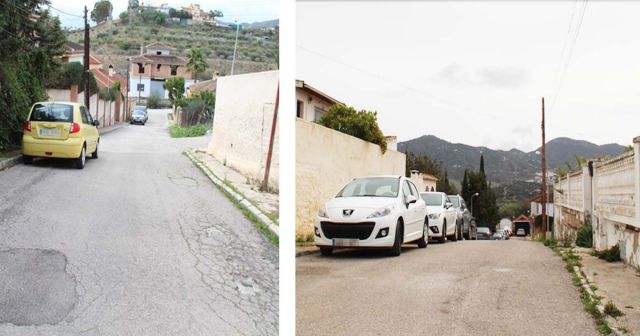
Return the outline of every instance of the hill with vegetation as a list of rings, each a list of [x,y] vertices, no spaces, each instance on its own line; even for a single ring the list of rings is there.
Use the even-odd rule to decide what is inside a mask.
[[[176,48],[173,54],[185,58],[190,49],[200,48],[207,60],[208,68],[199,78],[206,79],[211,78],[215,72],[225,75],[230,73],[234,47],[236,30],[232,27],[218,27],[199,23],[187,24],[185,20],[176,22],[165,16],[146,13],[128,14],[124,11],[118,20],[107,21],[92,27],[90,32],[92,52],[102,60],[105,65],[112,64],[117,73],[125,75],[127,70],[128,64],[127,58],[140,54],[142,47],[155,42],[166,44]],[[235,69],[235,74],[272,70],[277,68],[278,46],[278,27],[273,28],[254,28],[240,29]],[[68,31],[67,40],[83,44],[84,34],[82,30]]]

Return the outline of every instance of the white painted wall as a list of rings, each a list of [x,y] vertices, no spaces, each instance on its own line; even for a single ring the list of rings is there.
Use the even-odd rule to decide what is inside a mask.
[[[231,76],[219,77],[217,81],[216,101],[212,139],[208,148],[209,153],[222,162],[250,178],[263,181],[265,170],[279,77],[279,71],[262,72]],[[273,149],[269,179],[269,187],[278,191],[279,171],[278,129],[276,124],[276,131]]]
[[[134,76],[132,76],[128,79],[130,80],[129,89],[129,96],[134,97],[138,97],[137,84],[141,83],[145,85],[144,89],[145,90],[140,92],[140,96],[143,97],[149,97],[150,93],[150,82],[151,82],[149,78],[142,77],[142,78]]]
[[[313,222],[320,207],[337,193],[349,181],[358,176],[389,174],[398,175],[405,175],[406,158],[404,153],[389,150],[383,155],[379,146],[308,121],[296,117],[296,239],[306,238],[313,234]]]

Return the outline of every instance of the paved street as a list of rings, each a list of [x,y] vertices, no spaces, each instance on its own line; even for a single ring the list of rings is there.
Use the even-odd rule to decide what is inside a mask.
[[[561,259],[540,243],[513,239],[506,241],[476,241],[448,242],[444,244],[430,243],[427,249],[418,249],[413,245],[406,245],[401,256],[396,258],[387,257],[384,251],[366,250],[347,250],[335,253],[331,258],[314,255],[297,258],[297,320],[296,327],[298,335],[554,335],[598,335],[593,319],[584,311],[579,295]]]
[[[166,125],[166,110],[150,110],[150,118],[146,126],[128,125],[101,137],[99,160],[88,159],[84,170],[76,170],[67,161],[41,160],[30,166],[18,165],[0,173],[0,335],[278,335],[278,251],[213,185],[181,152],[188,147],[206,147],[211,137],[170,139]]]

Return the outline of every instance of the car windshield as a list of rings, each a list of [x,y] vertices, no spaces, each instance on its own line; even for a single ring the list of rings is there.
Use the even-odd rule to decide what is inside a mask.
[[[488,233],[490,232],[490,229],[485,227],[479,227],[478,229],[477,227],[477,232]]]
[[[455,208],[460,208],[460,202],[458,197],[454,196],[450,197],[448,197],[449,202],[451,202]]]
[[[347,184],[335,197],[387,197],[394,198],[398,196],[399,185],[400,179],[395,177],[368,177],[364,178],[357,178]]]
[[[60,122],[73,122],[73,106],[66,104],[35,104],[30,117],[30,121],[37,121]]]
[[[136,115],[144,115],[144,110],[134,110],[133,114]]]
[[[435,193],[423,193],[422,192],[421,197],[425,202],[427,206],[438,206],[442,205],[442,201],[443,199],[441,194]]]

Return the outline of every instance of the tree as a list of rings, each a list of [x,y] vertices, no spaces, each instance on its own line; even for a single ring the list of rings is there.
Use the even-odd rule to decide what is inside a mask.
[[[129,13],[127,12],[121,12],[119,15],[119,16],[121,23],[126,24],[129,22]]]
[[[199,73],[203,72],[207,69],[208,65],[202,52],[200,48],[191,49],[187,55],[188,60],[186,66],[195,76],[195,82],[197,83],[198,77],[197,79]]]
[[[318,123],[324,126],[378,145],[383,153],[387,151],[387,143],[385,138],[377,123],[377,112],[364,110],[356,111],[353,107],[337,104],[331,107],[323,114]]]
[[[453,195],[458,194],[458,191],[456,187],[450,183],[449,179],[448,178],[448,174],[446,170],[444,174],[444,179],[440,179],[441,183],[439,183],[438,187],[438,191],[444,192],[448,195]]]
[[[208,13],[210,17],[214,19],[223,17],[223,13],[219,10],[212,10]]]
[[[163,88],[167,90],[169,94],[169,99],[174,106],[181,105],[184,96],[185,90],[185,79],[182,77],[174,77],[166,80],[164,84],[163,83]]]
[[[137,9],[139,6],[139,1],[137,0],[129,0],[128,3],[128,9]]]
[[[499,220],[499,214],[496,200],[496,196],[491,184],[487,182],[486,177],[483,171],[476,172],[472,170],[466,170],[465,173],[462,184],[461,196],[469,203],[471,203],[471,198],[476,193],[480,194],[474,198],[473,215],[476,219],[478,226],[491,227]],[[484,159],[481,155],[480,169],[484,169]]]
[[[113,7],[109,0],[101,0],[94,3],[94,8],[91,12],[91,18],[94,22],[99,23],[112,19],[112,15]]]
[[[0,151],[18,147],[22,137],[22,125],[34,102],[47,99],[44,84],[49,77],[57,70],[60,64],[57,58],[63,54],[64,50],[62,46],[66,39],[58,18],[51,15],[46,8],[47,0],[37,0],[18,3],[6,2],[7,6],[0,11],[0,28],[3,32],[0,36],[0,89]],[[32,16],[24,14],[36,14]]]

